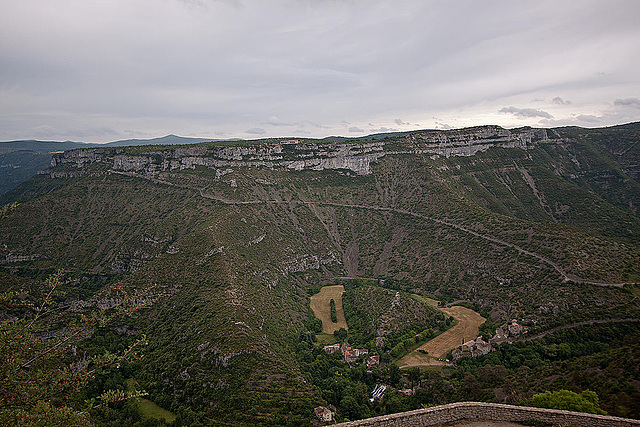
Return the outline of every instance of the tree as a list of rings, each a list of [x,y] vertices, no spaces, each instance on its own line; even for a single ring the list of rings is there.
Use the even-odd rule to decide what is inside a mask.
[[[334,299],[331,299],[330,302],[330,314],[331,320],[333,323],[337,323],[337,314],[336,307]]]
[[[568,390],[561,390],[557,391],[548,391],[534,395],[529,402],[529,406],[545,408],[566,410],[606,415],[607,413],[599,407],[599,399],[595,392],[588,390],[583,391],[579,394]]]
[[[419,386],[419,384],[421,379],[421,372],[419,368],[417,367],[413,367],[408,369],[408,377],[411,382],[412,388],[412,390],[417,382]]]
[[[477,373],[478,378],[481,383],[486,387],[494,387],[503,383],[508,373],[507,369],[504,366],[500,365],[495,366],[491,365],[488,365],[478,368]]]
[[[147,394],[136,390],[126,392],[119,390],[104,391],[99,397],[89,400],[78,406],[75,397],[86,384],[98,375],[106,373],[110,368],[132,360],[137,357],[136,353],[146,340],[143,336],[121,354],[107,353],[88,358],[81,362],[75,361],[70,357],[72,345],[89,336],[95,328],[102,327],[118,316],[131,313],[141,307],[134,302],[139,296],[131,297],[124,292],[122,306],[117,309],[93,311],[88,315],[69,321],[65,327],[54,332],[52,337],[45,339],[37,334],[47,326],[47,316],[53,312],[51,305],[54,295],[62,283],[62,271],[47,278],[46,284],[48,292],[41,303],[34,307],[29,317],[15,317],[0,320],[0,424],[18,426],[43,425],[87,425],[89,421],[89,411],[111,403]],[[0,292],[0,302],[10,309],[22,304],[16,300],[18,292]]]
[[[402,374],[399,368],[396,364],[389,364],[388,366],[387,364],[387,369],[389,376],[390,383],[394,386],[397,387],[399,386],[401,378],[402,378]]]
[[[347,329],[341,328],[337,330],[333,332],[333,334],[337,341],[342,342],[345,340],[346,340],[348,334],[346,330]]]

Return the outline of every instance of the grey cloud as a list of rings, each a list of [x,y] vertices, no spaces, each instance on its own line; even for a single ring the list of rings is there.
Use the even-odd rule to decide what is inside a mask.
[[[281,120],[276,116],[270,116],[267,122],[262,123],[267,124],[273,126],[300,126],[300,124],[298,123],[290,123],[284,122]]]
[[[207,128],[231,137],[247,136],[243,130],[257,125],[266,134],[290,133],[299,127],[318,137],[347,132],[354,122],[368,129],[395,123],[401,130],[410,125],[396,117],[441,117],[445,123],[482,124],[490,114],[507,105],[536,105],[530,99],[551,101],[559,94],[573,100],[574,114],[597,114],[615,106],[617,112],[602,120],[611,125],[622,119],[638,120],[636,98],[612,100],[640,93],[638,47],[640,2],[627,0],[624,7],[612,7],[606,2],[589,2],[577,8],[570,2],[543,0],[524,6],[517,2],[466,2],[464,7],[438,2],[401,1],[401,7],[384,0],[361,1],[237,0],[190,0],[115,2],[100,0],[98,9],[92,2],[57,0],[52,8],[46,0],[4,2],[0,19],[0,60],[2,76],[0,87],[0,138],[31,138],[43,133],[61,139],[78,139],[89,133],[91,138],[114,139],[100,128],[107,125],[124,136],[127,128],[153,136],[190,133]],[[498,117],[501,125],[535,124],[551,114],[524,109]],[[37,130],[43,123],[54,128]],[[595,49],[606,44],[614,49]]]
[[[65,127],[59,128],[55,126],[47,125],[39,125],[29,129],[30,134],[39,139],[69,139],[65,137],[70,134],[75,135],[75,139],[82,140],[91,140],[95,138],[109,138],[114,139],[119,137],[132,135],[143,136],[148,136],[141,132],[137,132],[127,131],[123,133],[118,132],[110,127],[103,126],[95,128],[81,127],[83,128],[73,127]]]
[[[602,118],[603,117],[598,117],[594,115],[579,115],[575,118],[579,121],[589,123],[599,123]]]
[[[262,128],[253,128],[246,130],[245,133],[257,135],[262,135],[266,134],[266,130]]]
[[[505,113],[512,114],[517,117],[526,118],[532,118],[539,117],[549,119],[553,119],[553,116],[549,113],[542,110],[529,108],[518,108],[511,106],[509,107],[504,107],[499,110],[500,113]]]
[[[143,132],[135,130],[129,130],[127,129],[123,131],[123,135],[124,135],[129,138],[143,138],[152,137],[156,135],[151,135],[145,132]],[[198,135],[193,135],[196,136]]]
[[[572,117],[560,119],[543,119],[539,122],[545,126],[555,127],[558,126],[580,126],[593,127],[610,124],[615,118],[612,113],[606,113],[601,116],[586,114],[577,115]]]
[[[358,127],[353,126],[353,127],[348,128],[349,132],[356,133],[361,133],[365,132],[364,129],[362,129]]]
[[[331,126],[321,124],[309,121],[304,121],[299,124],[302,127],[304,127],[308,125],[315,128],[320,129],[331,129]]]
[[[445,123],[437,122],[436,123],[436,129],[448,130],[453,128],[449,125]]]
[[[565,100],[562,98],[558,96],[554,98],[553,97],[552,101],[554,104],[563,105],[568,105],[572,103],[570,100]]]
[[[640,99],[635,97],[630,97],[632,98],[620,99],[615,99],[614,101],[614,105],[617,106],[632,106],[638,108],[640,108]]]
[[[395,123],[400,126],[405,125],[410,125],[410,122],[405,122],[398,118],[394,120]]]
[[[399,130],[395,128],[380,127],[380,128],[375,129],[371,129],[370,132],[376,132],[383,133],[392,132],[396,132]]]

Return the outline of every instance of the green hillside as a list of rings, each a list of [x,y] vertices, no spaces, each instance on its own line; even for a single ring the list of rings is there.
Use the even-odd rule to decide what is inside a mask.
[[[133,291],[149,289],[160,298],[152,307],[131,320],[150,341],[141,360],[130,373],[150,394],[151,401],[178,415],[176,423],[230,424],[309,423],[316,405],[333,403],[308,378],[297,350],[301,333],[312,330],[307,297],[318,285],[342,276],[394,280],[399,291],[428,295],[447,303],[462,300],[476,305],[497,322],[523,318],[540,329],[587,320],[640,317],[640,303],[630,284],[640,281],[640,236],[637,126],[602,129],[507,130],[496,127],[406,133],[368,141],[275,140],[211,143],[177,147],[155,146],[96,148],[70,151],[53,156],[53,167],[3,196],[3,203],[18,201],[20,205],[0,223],[0,241],[8,245],[2,263],[5,290],[16,289],[21,280],[41,280],[60,267],[76,289],[69,299],[86,299],[85,311],[112,299],[114,284]],[[368,335],[380,326],[379,317],[391,314],[393,293],[372,291],[364,296],[360,287],[346,298]],[[403,303],[425,327],[443,319],[409,299]],[[374,295],[384,309],[356,313]]]

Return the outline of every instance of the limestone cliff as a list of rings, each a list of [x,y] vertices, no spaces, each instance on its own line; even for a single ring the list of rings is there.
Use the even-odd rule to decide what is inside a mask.
[[[49,172],[52,177],[65,176],[77,176],[77,170],[95,164],[100,164],[108,170],[138,174],[152,177],[166,171],[192,169],[200,166],[215,170],[217,175],[221,176],[238,167],[265,167],[270,169],[311,170],[342,169],[361,175],[371,174],[371,165],[385,155],[410,154],[430,154],[444,156],[470,156],[494,147],[527,149],[538,143],[561,142],[556,134],[554,139],[549,138],[547,130],[526,128],[509,130],[496,126],[485,126],[475,128],[447,131],[418,131],[390,141],[382,140],[367,142],[327,142],[315,140],[265,140],[255,141],[251,145],[223,146],[204,144],[138,151],[134,153],[122,148],[100,148],[82,149],[64,152],[53,157],[51,163],[52,168]],[[66,166],[66,172],[59,171]]]

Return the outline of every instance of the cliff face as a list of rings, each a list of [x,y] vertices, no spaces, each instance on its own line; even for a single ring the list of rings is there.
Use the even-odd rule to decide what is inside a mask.
[[[356,143],[325,143],[317,141],[285,141],[271,140],[249,146],[210,146],[204,145],[161,149],[133,154],[125,149],[97,148],[74,150],[58,154],[52,158],[50,176],[77,176],[77,171],[98,163],[107,170],[140,174],[153,177],[162,172],[195,168],[201,166],[215,170],[219,177],[238,167],[263,167],[271,169],[306,170],[349,170],[359,175],[371,174],[371,164],[387,155],[408,154],[429,154],[443,156],[470,156],[493,147],[528,149],[538,143],[561,142],[557,135],[551,140],[544,129],[530,129],[508,130],[493,125],[456,131],[429,131],[415,132],[397,140]],[[61,169],[67,169],[65,174]]]

